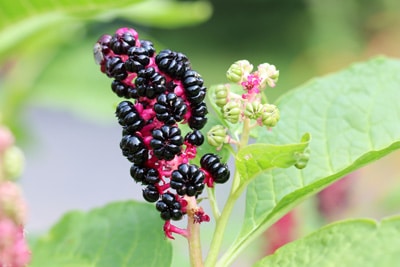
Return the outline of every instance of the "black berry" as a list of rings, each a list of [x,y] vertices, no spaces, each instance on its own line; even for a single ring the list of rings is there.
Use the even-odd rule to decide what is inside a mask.
[[[122,101],[118,106],[116,110],[116,115],[118,119],[119,124],[123,127],[124,133],[134,134],[135,132],[143,128],[145,122],[137,111],[134,105],[129,101]]]
[[[166,91],[166,81],[164,77],[155,71],[155,69],[151,67],[147,68],[139,71],[135,83],[137,91],[138,96],[144,96],[148,98],[152,99],[156,97],[162,93]]]
[[[161,71],[165,73],[174,78],[178,78],[182,77],[185,72],[189,69],[190,69],[190,63],[188,59],[184,54],[166,49],[159,52],[155,59],[157,65]]]
[[[156,51],[152,42],[147,40],[141,40],[140,43],[140,47],[144,48],[146,50],[149,57],[153,57],[153,56]]]
[[[183,144],[183,140],[180,129],[175,126],[171,126],[165,125],[160,128],[152,130],[152,135],[153,139],[150,142],[151,147],[154,149],[154,155],[159,159],[172,160],[177,154],[181,152],[181,145]]]
[[[138,73],[137,72],[143,69],[149,64],[150,60],[148,53],[148,52],[145,48],[141,47],[132,47],[128,50],[128,54],[129,58],[125,61],[125,67],[127,71]]]
[[[120,143],[120,147],[122,151],[122,154],[130,161],[135,164],[140,166],[142,165],[147,161],[148,157],[148,151],[144,145],[143,140],[139,137],[135,135],[124,135]]]
[[[156,112],[156,116],[159,121],[163,122],[168,125],[172,125],[182,120],[187,111],[187,107],[182,98],[178,97],[173,93],[166,94],[162,94],[157,97],[157,102],[154,106],[154,111]]]
[[[129,48],[135,46],[136,41],[134,37],[131,33],[127,32],[126,32],[122,34],[114,34],[109,42],[109,45],[112,51],[116,54],[125,54],[128,52]]]
[[[186,141],[191,144],[195,146],[200,146],[202,145],[204,141],[204,137],[200,131],[199,130],[195,130],[192,132],[187,133],[184,139]]]
[[[149,202],[155,202],[159,199],[160,195],[157,188],[153,185],[149,185],[143,189],[142,192],[144,199]]]
[[[117,80],[122,80],[126,78],[127,76],[127,74],[124,63],[121,58],[117,57],[111,57],[106,60],[105,68],[105,72],[108,76],[109,77],[114,78]]]
[[[204,155],[203,155],[200,161],[201,167],[208,172],[209,172],[213,179],[216,183],[224,183],[228,180],[230,176],[230,172],[226,164],[220,162],[220,158],[217,155],[209,153]]]
[[[175,220],[179,220],[183,217],[183,212],[181,210],[181,204],[176,200],[175,196],[171,193],[165,193],[161,195],[161,200],[157,201],[156,205],[156,209],[162,213],[160,215],[163,220],[171,220],[169,219]]]
[[[201,194],[204,188],[204,182],[205,176],[203,172],[199,170],[198,166],[187,164],[180,164],[178,169],[173,171],[171,175],[171,180],[170,184],[171,188],[175,189],[178,194],[182,196],[184,195],[193,196]]]

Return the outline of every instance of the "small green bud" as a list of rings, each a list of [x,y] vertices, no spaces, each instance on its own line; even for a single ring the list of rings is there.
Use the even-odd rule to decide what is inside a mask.
[[[280,117],[279,109],[274,105],[270,104],[264,104],[263,107],[262,117],[261,115],[263,125],[267,126],[268,127],[274,127],[277,123],[279,121]]]
[[[208,131],[207,136],[207,141],[211,146],[220,147],[225,143],[225,141],[227,134],[227,128],[221,125],[215,125]]]
[[[17,147],[15,146],[11,146],[13,147],[8,148],[4,153],[3,161],[5,174],[7,180],[15,180],[19,177],[20,177],[24,168],[24,156],[22,151]]]
[[[251,102],[247,103],[245,108],[244,115],[249,118],[252,119],[256,119],[260,117],[263,111],[263,106],[261,103],[257,102]]]
[[[230,102],[228,102],[223,108],[223,115],[226,120],[234,124],[238,122],[240,117],[241,111],[239,104],[239,103],[232,101]]]
[[[239,60],[232,64],[229,68],[226,74],[227,77],[229,81],[236,83],[242,82],[252,70],[253,69],[253,65],[247,60]]]
[[[222,85],[217,85],[217,87],[215,89],[215,104],[216,102],[217,106],[222,107],[227,103],[228,99],[228,95],[229,91],[228,90],[228,86],[226,85],[220,84]]]
[[[302,153],[298,153],[295,155],[297,160],[296,164],[294,166],[299,169],[301,169],[305,168],[309,160],[310,156],[310,149],[308,148]]]

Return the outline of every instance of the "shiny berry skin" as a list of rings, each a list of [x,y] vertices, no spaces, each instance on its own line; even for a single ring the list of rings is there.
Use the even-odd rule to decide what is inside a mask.
[[[165,193],[161,195],[161,200],[157,201],[156,205],[156,209],[162,213],[160,215],[162,219],[167,221],[168,220],[172,219],[173,220],[179,220],[183,217],[183,212],[181,210],[181,204],[176,200],[175,196],[171,193]]]
[[[178,194],[182,196],[186,195],[190,196],[194,196],[202,193],[205,185],[204,183],[205,175],[197,166],[188,164],[179,165],[177,170],[174,170],[171,175],[171,179],[170,184],[171,188],[175,189]]]
[[[117,57],[107,58],[105,65],[105,72],[108,76],[109,77],[114,78],[117,80],[122,80],[126,78],[127,76],[127,74],[124,63],[121,58]]]
[[[182,120],[187,111],[187,107],[185,103],[182,98],[178,97],[173,93],[169,93],[167,94],[162,94],[157,97],[157,102],[154,106],[154,111],[156,112],[156,116],[159,121],[163,122],[168,125],[172,125]]]
[[[143,128],[145,122],[144,121],[139,114],[136,109],[132,102],[128,101],[124,101],[120,102],[116,110],[116,115],[118,119],[119,124],[122,126],[125,134],[128,133],[133,134],[137,131]]]
[[[178,78],[182,77],[185,72],[189,69],[190,69],[190,63],[188,59],[184,54],[167,49],[159,52],[155,59],[156,63],[160,70],[173,78]]]
[[[204,82],[200,75],[195,71],[193,70],[187,70],[184,74],[182,81],[188,100],[191,104],[197,104],[201,103],[204,99],[206,94],[206,89],[203,85]]]
[[[133,164],[130,169],[130,173],[132,178],[137,182],[143,183],[147,170],[147,168],[138,166],[134,164]]]
[[[156,169],[137,166],[133,164],[130,169],[130,173],[132,177],[136,182],[140,182],[145,185],[153,185],[159,182],[160,180],[159,172]]]
[[[144,145],[143,140],[139,137],[135,135],[124,135],[120,143],[120,147],[122,151],[122,154],[131,162],[135,164],[140,166],[144,164],[148,159],[148,151]]]
[[[191,129],[195,129],[199,130],[203,128],[207,122],[207,118],[203,116],[191,116],[188,122],[189,126]]]
[[[155,129],[152,131],[152,135],[153,139],[149,142],[154,151],[154,155],[159,159],[172,160],[177,154],[181,152],[181,145],[183,144],[183,140],[180,129],[178,127],[174,126],[163,125],[161,128]]]
[[[220,162],[220,158],[217,155],[209,153],[204,155],[203,155],[200,161],[201,167],[208,172],[209,172],[215,183],[224,183],[228,180],[230,176],[230,172],[226,164]]]
[[[126,32],[122,34],[114,34],[109,42],[109,46],[112,51],[116,54],[125,54],[128,52],[129,48],[135,46],[136,41],[134,36],[130,33]]]
[[[195,130],[192,132],[187,133],[184,139],[187,142],[195,146],[201,146],[204,142],[204,137],[200,131],[199,130]]]
[[[127,71],[138,73],[137,72],[143,69],[150,63],[150,59],[148,53],[146,49],[141,47],[132,47],[128,50],[128,54],[129,58],[125,61],[125,67]]]
[[[159,199],[160,195],[157,188],[153,185],[149,185],[143,189],[142,192],[143,197],[146,201],[151,202],[155,202]]]
[[[153,57],[156,51],[152,42],[147,40],[140,40],[140,47],[144,48],[146,50],[149,57]]]
[[[162,93],[166,91],[166,81],[165,77],[156,72],[154,68],[150,67],[139,71],[135,83],[137,91],[138,96],[144,96],[148,98],[152,99],[156,97]]]

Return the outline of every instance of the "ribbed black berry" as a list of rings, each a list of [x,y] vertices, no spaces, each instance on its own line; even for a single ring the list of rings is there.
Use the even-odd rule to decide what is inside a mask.
[[[105,67],[105,73],[106,73],[108,77],[114,78],[117,80],[122,80],[126,78],[127,76],[127,74],[124,63],[120,57],[111,57],[106,60]]]
[[[147,40],[140,40],[140,47],[144,48],[147,52],[149,57],[153,57],[153,56],[156,51],[152,42]]]
[[[175,189],[178,194],[182,196],[184,195],[193,196],[201,194],[205,186],[204,182],[205,176],[203,172],[199,170],[198,166],[187,164],[182,164],[178,166],[178,169],[173,171],[171,175],[171,179],[170,184],[171,188]]]
[[[154,154],[158,159],[172,160],[177,154],[181,152],[181,145],[183,144],[183,140],[180,129],[175,126],[171,126],[165,125],[160,128],[152,130],[152,136],[153,138],[150,142],[150,146],[153,148]]]
[[[160,195],[157,188],[153,185],[149,185],[142,190],[143,197],[146,201],[151,202],[155,202],[159,199]]]
[[[172,219],[173,220],[179,220],[183,217],[183,212],[181,210],[181,204],[176,200],[174,195],[171,193],[165,193],[161,195],[161,200],[157,201],[156,205],[156,209],[162,213],[160,215],[162,219],[167,221],[168,220]]]
[[[124,133],[134,134],[137,130],[138,131],[143,128],[145,122],[137,111],[133,103],[129,101],[121,101],[117,107],[116,111],[116,115],[118,119],[119,124],[123,127]]]
[[[202,116],[191,116],[188,122],[189,126],[191,129],[195,129],[199,130],[203,128],[207,122],[207,118]]]
[[[187,70],[184,74],[182,81],[188,100],[191,104],[197,104],[201,103],[204,99],[206,94],[206,87],[203,86],[204,81],[201,77],[196,71],[192,70]]]
[[[111,87],[112,90],[117,96],[122,97],[127,99],[134,98],[132,99],[136,99],[140,96],[138,96],[136,88],[129,86],[125,85],[125,84],[118,80],[113,80]]]
[[[192,105],[190,106],[191,108],[191,112],[192,116],[196,116],[201,117],[207,116],[205,115],[208,114],[208,110],[205,102],[200,102],[202,103]]]
[[[127,71],[138,73],[137,72],[143,69],[150,63],[150,59],[148,53],[148,52],[145,48],[141,47],[131,47],[128,51],[128,58],[125,62],[125,67]]]
[[[216,183],[224,183],[228,180],[230,176],[230,172],[226,164],[220,162],[220,158],[216,155],[214,154],[208,153],[204,155],[203,155],[200,161],[201,167],[208,172],[209,172],[213,179]]]
[[[134,37],[131,33],[127,32],[126,32],[122,34],[117,34],[113,35],[109,43],[109,45],[112,51],[116,54],[125,54],[128,52],[129,48],[135,46],[136,41]]]
[[[135,83],[138,95],[140,96],[144,96],[148,98],[152,99],[156,97],[162,93],[166,91],[166,81],[165,77],[156,72],[154,68],[150,67],[139,71]]]
[[[192,132],[187,133],[184,139],[187,142],[195,146],[200,146],[202,145],[204,141],[204,137],[202,133],[198,130],[195,130]]]
[[[135,135],[124,135],[120,143],[120,147],[122,151],[122,154],[131,162],[137,165],[142,166],[148,159],[148,151],[144,144],[142,139],[139,137]]]
[[[182,98],[178,97],[173,93],[169,93],[167,94],[162,94],[157,97],[157,102],[154,106],[154,111],[156,112],[156,116],[159,121],[163,122],[168,125],[172,125],[182,120],[187,111],[187,107],[185,103]]]
[[[188,59],[184,54],[167,49],[159,52],[155,59],[156,63],[160,70],[167,74],[173,78],[181,78],[184,74],[186,71],[190,69],[190,63]]]
[[[153,185],[159,182],[160,180],[159,172],[155,169],[153,168],[149,168],[138,166],[134,164],[131,166],[130,173],[132,178],[137,182],[139,182],[145,185],[153,184]]]

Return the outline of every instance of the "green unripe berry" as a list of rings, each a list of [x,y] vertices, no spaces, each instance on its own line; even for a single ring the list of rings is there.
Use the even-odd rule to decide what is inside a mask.
[[[294,166],[299,169],[301,169],[305,168],[309,160],[310,156],[310,151],[308,147],[303,153],[298,153],[295,155],[296,157],[297,162],[296,163]]]
[[[253,66],[249,61],[245,60],[239,60],[232,64],[229,68],[226,74],[227,77],[229,81],[236,83],[243,81],[246,76],[252,71],[253,67]]]
[[[263,125],[267,126],[268,127],[274,127],[277,123],[279,121],[280,117],[279,109],[274,105],[270,104],[264,104],[263,107],[263,111],[261,116]]]
[[[222,85],[217,85],[217,87],[215,89],[215,103],[218,105],[216,106],[222,107],[227,103],[228,97],[228,89],[227,85],[224,85],[220,84]]]
[[[257,102],[250,102],[246,104],[246,105],[244,113],[245,116],[251,119],[255,119],[259,118],[262,114],[263,110],[263,106],[261,103]]]
[[[218,147],[222,146],[225,142],[225,141],[227,134],[227,128],[221,125],[216,125],[212,127],[207,134],[207,142],[212,146]]]
[[[240,107],[238,103],[231,101],[233,102],[228,102],[223,108],[223,115],[226,120],[234,124],[238,122],[240,117],[241,112]]]

